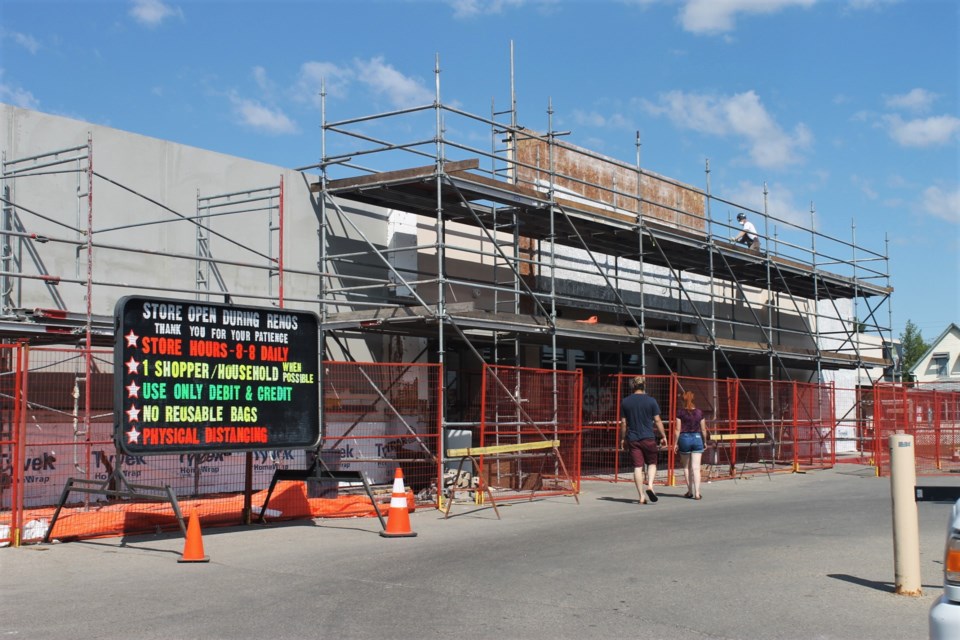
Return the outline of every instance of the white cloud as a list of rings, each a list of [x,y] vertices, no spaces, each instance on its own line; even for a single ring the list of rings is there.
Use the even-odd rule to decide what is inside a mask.
[[[22,88],[2,81],[4,70],[0,67],[0,102],[6,103],[18,107],[36,110],[39,109],[39,101],[34,97],[32,93]]]
[[[816,0],[687,0],[680,14],[680,21],[685,30],[693,33],[712,34],[720,34],[734,30],[737,15],[762,14],[772,14],[794,6],[807,8],[815,4]]]
[[[252,74],[257,85],[263,92],[270,92],[274,89],[273,84],[270,80],[264,67],[258,65],[252,68]]]
[[[858,175],[853,175],[851,178],[851,182],[870,200],[877,200],[880,196],[873,186],[872,181],[869,180]]]
[[[949,115],[937,116],[921,119],[905,121],[898,115],[888,115],[883,118],[883,122],[891,138],[901,146],[910,147],[927,147],[948,144],[960,135],[960,118]]]
[[[650,114],[660,116],[665,115],[679,127],[713,135],[726,135],[727,127],[724,121],[722,103],[723,99],[706,95],[688,94],[678,91],[672,91],[660,96],[658,105],[645,100],[641,103]]]
[[[340,67],[333,63],[310,61],[302,64],[294,91],[296,99],[303,102],[309,102],[319,107],[321,101],[320,97],[321,89],[325,88],[327,95],[333,97],[342,98],[347,96],[349,84],[354,77],[353,71],[347,68]]]
[[[895,4],[902,0],[848,0],[847,7],[852,10],[862,10],[879,9],[886,5]]]
[[[302,103],[310,103],[317,107],[321,104],[321,91],[325,90],[328,98],[336,98],[341,99],[347,97],[353,85],[359,83],[368,88],[375,94],[385,96],[393,107],[402,108],[433,103],[435,93],[420,80],[405,75],[386,62],[383,57],[376,57],[368,60],[356,59],[348,66],[341,66],[331,62],[311,61],[301,64],[296,82],[290,92],[296,101]],[[258,67],[254,74],[262,88],[267,73]]]
[[[39,42],[31,35],[15,32],[0,32],[4,38],[9,38],[16,44],[22,47],[32,54],[36,54],[40,47]]]
[[[785,131],[766,110],[756,93],[751,91],[731,96],[719,96],[703,94],[690,94],[674,91],[660,96],[658,104],[644,103],[645,108],[654,115],[665,115],[678,127],[721,137],[732,136],[741,138],[753,164],[765,168],[779,168],[798,162],[800,158],[800,151],[809,147],[812,141],[812,136],[808,128],[802,123],[795,126],[792,133]]]
[[[453,9],[454,18],[472,18],[480,15],[499,14],[508,9],[521,7],[525,5],[535,5],[542,8],[548,8],[558,3],[560,0],[445,0]]]
[[[604,116],[596,112],[587,112],[577,109],[572,114],[574,122],[579,125],[594,127],[603,127],[606,122]]]
[[[573,122],[579,125],[600,128],[613,128],[617,129],[634,128],[630,121],[621,114],[615,113],[607,115],[594,111],[585,111],[577,109],[572,114]]]
[[[298,132],[297,125],[279,109],[272,109],[254,100],[238,98],[232,95],[231,100],[234,106],[234,110],[242,124],[256,130],[273,134],[289,134]]]
[[[885,96],[885,103],[888,108],[892,109],[916,112],[923,112],[927,111],[938,96],[933,93],[923,89],[916,88],[905,94]]]
[[[942,189],[936,186],[932,186],[925,189],[921,196],[921,207],[924,212],[947,221],[960,224],[960,187],[956,187],[951,191]]]
[[[375,93],[385,95],[390,102],[397,108],[403,108],[433,103],[434,93],[426,88],[419,80],[405,76],[390,65],[384,62],[383,57],[377,57],[368,61],[356,60],[357,76],[358,80],[372,89]]]
[[[886,186],[896,189],[901,189],[909,187],[910,185],[906,178],[899,174],[893,174],[888,176],[885,182]]]
[[[148,27],[157,27],[168,18],[178,16],[182,18],[183,14],[182,10],[178,7],[172,7],[161,0],[132,0],[129,15],[137,22]]]

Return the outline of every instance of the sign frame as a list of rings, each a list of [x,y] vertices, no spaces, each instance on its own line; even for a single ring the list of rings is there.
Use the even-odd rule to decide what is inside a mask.
[[[312,449],[320,444],[320,400],[319,315],[308,311],[131,295],[120,298],[115,305],[114,391],[114,437],[118,450],[134,456],[209,452],[216,453],[263,450]]]

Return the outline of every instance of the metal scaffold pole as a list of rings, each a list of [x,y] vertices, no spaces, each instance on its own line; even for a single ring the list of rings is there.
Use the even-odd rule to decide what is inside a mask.
[[[553,118],[554,112],[552,104],[552,97],[548,101],[548,161],[550,181],[549,186],[550,217],[548,238],[549,242],[550,299],[549,318],[551,338],[550,348],[551,352],[551,368],[555,371],[557,367],[558,357],[556,335],[556,321],[557,317],[556,298],[556,217],[557,211],[556,192],[555,137],[555,133],[553,125]]]
[[[90,433],[92,402],[92,379],[93,367],[92,350],[93,346],[92,335],[93,309],[93,219],[94,210],[93,191],[94,178],[93,151],[93,142],[92,135],[88,135],[87,167],[86,176],[87,183],[86,188],[87,217],[86,226],[86,251],[87,257],[85,302],[86,306],[85,335],[85,347],[84,351],[85,367],[84,413],[83,419],[84,433]]]
[[[705,200],[706,230],[710,249],[709,254],[708,274],[710,289],[710,326],[711,348],[711,369],[713,378],[717,378],[718,374],[717,365],[717,355],[718,345],[716,331],[716,284],[714,260],[715,256],[715,247],[712,221],[710,167],[710,160],[705,159],[705,177],[706,189]],[[714,385],[714,406],[716,406],[716,389]]]
[[[447,320],[446,299],[446,222],[443,203],[443,167],[444,153],[443,138],[444,134],[441,104],[441,74],[439,53],[435,58],[434,74],[435,86],[434,108],[435,112],[435,176],[434,180],[436,203],[436,212],[437,292],[437,308],[435,312],[438,322],[438,347],[437,360],[440,367],[441,375],[445,375],[446,351],[445,332]],[[446,464],[447,434],[447,410],[444,384],[438,387],[438,401],[442,410],[440,414],[440,469]],[[437,489],[442,493],[442,485]],[[450,500],[454,499],[451,493]]]
[[[640,372],[646,375],[646,351],[647,341],[644,335],[646,327],[646,305],[645,300],[647,295],[646,288],[646,272],[644,260],[644,253],[643,240],[644,236],[643,197],[642,183],[643,173],[641,159],[641,141],[640,132],[637,130],[635,139],[636,157],[636,163],[638,175],[638,189],[640,196],[638,203],[636,221],[636,236],[638,244],[638,275],[640,286],[639,300],[640,304]]]
[[[775,450],[777,444],[775,431],[773,427],[775,419],[775,401],[774,382],[775,378],[774,369],[774,348],[773,317],[775,312],[773,288],[771,282],[771,264],[770,260],[771,250],[769,243],[769,194],[766,181],[763,185],[763,197],[764,231],[767,241],[765,262],[766,280],[767,339],[768,359],[769,403],[770,436]]]
[[[820,325],[819,304],[819,280],[817,273],[816,237],[815,224],[816,220],[814,203],[811,200],[810,210],[811,232],[811,263],[813,275],[813,289],[814,295],[813,300],[814,308],[813,312],[814,326],[814,336],[816,356],[817,380],[822,382],[822,369]]]

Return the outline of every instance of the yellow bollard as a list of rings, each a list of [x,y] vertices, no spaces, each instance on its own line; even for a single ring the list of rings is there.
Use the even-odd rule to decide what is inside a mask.
[[[914,439],[912,435],[894,434],[889,438],[891,474],[891,491],[893,518],[895,578],[895,592],[900,595],[921,596],[920,559],[918,513],[915,494],[916,477]]]

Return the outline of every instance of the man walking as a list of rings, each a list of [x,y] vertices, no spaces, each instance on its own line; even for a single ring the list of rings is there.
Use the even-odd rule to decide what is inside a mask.
[[[642,375],[632,378],[633,393],[623,398],[621,402],[621,447],[628,446],[634,466],[634,477],[641,504],[658,501],[658,497],[653,488],[657,469],[658,447],[654,426],[659,433],[659,446],[667,446],[667,441],[660,415],[660,408],[656,400],[645,393],[645,381]],[[647,478],[647,488],[644,492],[644,480],[645,470]]]

